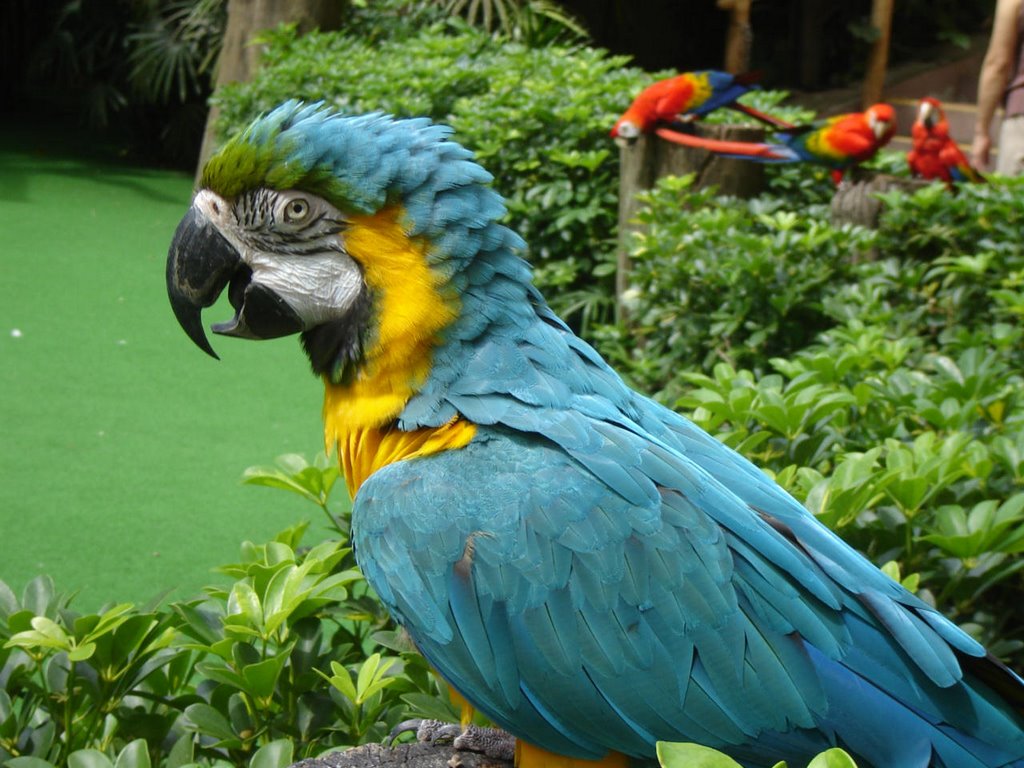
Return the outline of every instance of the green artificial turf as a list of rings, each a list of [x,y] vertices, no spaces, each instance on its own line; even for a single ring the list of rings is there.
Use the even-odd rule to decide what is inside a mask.
[[[263,541],[302,518],[314,522],[313,536],[325,535],[317,508],[282,491],[240,484],[242,470],[290,451],[311,455],[322,448],[321,391],[295,338],[260,343],[212,337],[223,361],[217,362],[198,351],[179,328],[169,308],[164,286],[164,261],[173,230],[190,202],[192,180],[184,174],[128,167],[95,152],[70,126],[56,131],[0,128],[0,539],[0,578],[18,592],[37,574],[50,574],[61,591],[78,591],[73,607],[88,611],[112,601],[146,602],[167,589],[175,599],[195,596],[204,584],[225,582],[210,569],[236,559],[243,540]],[[231,317],[231,308],[223,301],[203,315],[208,324]]]

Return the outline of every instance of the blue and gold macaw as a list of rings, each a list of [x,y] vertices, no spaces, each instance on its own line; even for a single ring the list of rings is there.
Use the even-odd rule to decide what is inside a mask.
[[[1024,765],[1024,682],[962,631],[847,546],[755,466],[681,417],[627,387],[601,357],[555,316],[531,281],[520,238],[499,222],[506,210],[488,175],[444,128],[422,119],[396,120],[380,115],[345,117],[324,106],[289,102],[254,122],[208,162],[192,205],[175,234],[166,265],[172,309],[190,338],[212,355],[199,315],[226,287],[236,315],[213,331],[254,340],[297,333],[325,389],[326,442],[337,450],[354,502],[352,538],[367,579],[428,660],[463,697],[520,740],[520,767],[618,765],[654,757],[656,740],[695,741],[723,750],[748,766],[770,766],[783,758],[798,766],[833,744],[843,746],[866,768],[974,768]]]

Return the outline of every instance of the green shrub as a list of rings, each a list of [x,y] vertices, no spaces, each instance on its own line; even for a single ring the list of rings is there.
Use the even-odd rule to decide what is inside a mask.
[[[345,537],[306,548],[300,545],[307,524],[299,524],[261,545],[243,543],[241,561],[217,569],[231,580],[227,586],[209,587],[202,598],[141,610],[123,603],[85,616],[71,610],[69,597],[58,593],[45,576],[30,582],[20,600],[0,581],[0,763],[15,768],[43,768],[54,765],[122,766],[243,765],[272,768],[333,748],[381,741],[397,723],[413,715],[454,718],[454,713],[425,663],[396,630],[357,570]],[[343,532],[348,530],[348,510],[336,516],[327,510],[327,499],[338,472],[323,456],[312,464],[287,455],[273,468],[255,468],[245,473],[248,482],[295,491],[322,507]]]
[[[631,253],[630,291],[627,295],[631,321],[629,329],[618,329],[621,345],[615,356],[622,359],[624,347],[630,349],[628,362],[637,385],[648,392],[673,383],[673,371],[709,368],[717,360],[736,366],[762,364],[769,358],[807,345],[821,331],[835,324],[821,304],[835,282],[845,280],[851,267],[850,253],[865,252],[875,243],[873,234],[854,228],[833,229],[827,222],[827,208],[817,204],[798,214],[788,208],[786,199],[767,195],[750,200],[717,197],[711,189],[693,189],[690,177],[664,179],[645,198],[647,205],[637,216],[644,228],[636,234]],[[612,341],[606,330],[605,345]]]

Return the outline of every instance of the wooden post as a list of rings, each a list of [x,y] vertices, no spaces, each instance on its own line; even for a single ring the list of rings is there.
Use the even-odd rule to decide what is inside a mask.
[[[869,53],[861,101],[863,109],[881,101],[885,80],[890,44],[894,0],[873,0],[871,24],[878,33]]]
[[[830,222],[835,228],[850,224],[877,230],[884,205],[876,194],[894,189],[898,189],[909,195],[931,183],[925,180],[870,171],[855,168],[847,172],[846,176],[833,195],[830,206]],[[879,256],[877,248],[873,248],[865,253],[853,253],[850,257],[853,263],[876,260]]]
[[[746,72],[750,67],[750,52],[752,40],[752,33],[750,21],[751,0],[717,0],[717,5],[720,9],[730,11],[730,20],[726,38],[724,61],[724,67],[726,71],[735,74]]]
[[[622,295],[629,285],[629,247],[633,232],[639,228],[634,220],[639,207],[636,195],[653,187],[661,176],[695,174],[695,187],[716,186],[720,194],[751,198],[763,189],[764,169],[760,163],[718,156],[706,150],[678,145],[661,139],[653,135],[642,135],[635,143],[620,149],[620,175],[618,236],[619,242],[616,281],[617,313],[620,320],[624,318]],[[764,129],[757,127],[726,125],[712,125],[698,122],[693,125],[697,136],[734,141],[756,142],[764,140]]]

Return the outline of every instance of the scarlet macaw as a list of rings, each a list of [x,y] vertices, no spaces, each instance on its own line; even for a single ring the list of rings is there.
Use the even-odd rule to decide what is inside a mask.
[[[895,112],[889,104],[875,104],[863,112],[843,114],[815,122],[809,125],[787,129],[776,133],[772,142],[749,142],[727,141],[699,137],[668,128],[657,128],[658,135],[665,139],[681,144],[705,149],[722,155],[768,163],[807,162],[833,168],[833,177],[838,184],[844,171],[873,157],[879,149],[889,142],[896,130]]]
[[[689,117],[700,117],[722,107],[732,108],[777,128],[792,127],[789,123],[736,101],[738,98],[753,88],[757,77],[756,72],[736,75],[714,70],[703,70],[682,74],[656,82],[642,90],[611,129],[611,137],[632,142],[644,133],[651,133],[659,126]]]
[[[950,186],[959,181],[984,182],[984,178],[970,163],[949,132],[949,126],[940,101],[931,97],[925,97],[920,101],[917,117],[912,128],[912,147],[906,157],[912,175],[927,179],[940,179]]]
[[[205,165],[200,189],[174,235],[167,261],[167,285],[173,311],[191,339],[212,355],[200,315],[226,287],[236,316],[212,328],[218,334],[254,339],[299,334],[314,371],[325,382],[325,433],[354,496],[351,534],[365,577],[426,658],[466,700],[520,740],[519,767],[625,765],[628,758],[652,759],[657,741],[695,741],[723,750],[749,766],[769,766],[784,758],[800,765],[825,748],[841,744],[866,768],[1024,766],[1024,682],[973,639],[850,548],[754,465],[682,417],[633,390],[552,312],[532,282],[521,239],[499,221],[506,210],[488,175],[441,125],[376,115],[345,117],[328,107],[289,102],[256,120]]]

